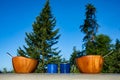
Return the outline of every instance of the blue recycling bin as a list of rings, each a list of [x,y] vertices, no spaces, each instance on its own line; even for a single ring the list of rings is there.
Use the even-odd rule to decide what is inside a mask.
[[[60,66],[60,73],[70,73],[70,63],[61,63]]]
[[[48,64],[47,67],[47,73],[58,73],[58,65],[56,64]]]

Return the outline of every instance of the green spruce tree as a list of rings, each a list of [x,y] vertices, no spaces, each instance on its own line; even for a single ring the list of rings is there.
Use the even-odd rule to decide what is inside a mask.
[[[115,52],[114,50],[115,58],[114,56],[115,60],[114,58],[115,62],[115,66],[114,64],[115,69],[114,73],[120,73],[120,40],[116,39],[115,48]]]
[[[81,55],[82,56],[80,53],[80,51],[76,50],[76,47],[74,45],[73,50],[73,51],[70,57],[70,60],[69,60],[71,67],[71,73],[78,73],[79,71],[76,65],[75,59],[79,56]]]
[[[90,50],[88,49],[93,48],[95,48],[93,46],[97,45],[95,43],[95,39],[98,27],[99,27],[97,21],[96,22],[96,17],[95,12],[96,14],[96,8],[91,4],[87,4],[86,7],[86,11],[85,16],[86,14],[86,19],[84,20],[84,24],[80,26],[81,32],[83,32],[85,35],[83,39],[84,44],[82,45],[84,46],[83,49],[85,51],[82,51],[86,54],[87,54],[91,53],[89,52]],[[97,53],[93,53],[91,54],[95,54]]]
[[[33,28],[33,32],[29,33],[26,33],[26,37],[25,40],[27,44],[27,48],[26,46],[22,46],[24,47],[24,49],[20,48],[18,50],[18,55],[24,56],[27,57],[34,58],[39,60],[39,64],[37,69],[36,72],[42,72],[42,73],[46,72],[46,67],[48,63],[59,63],[61,60],[61,56],[59,55],[60,51],[56,50],[59,49],[54,46],[54,45],[58,43],[58,40],[60,36],[60,34],[58,34],[59,30],[60,29],[54,29],[56,25],[56,20],[51,13],[51,10],[49,0],[47,0],[46,3],[39,16],[36,17],[36,21],[34,22],[32,26]]]
[[[95,40],[96,42],[95,41],[96,45],[96,46],[94,51],[92,50],[90,50],[94,52],[95,51],[96,53],[96,54],[104,56],[108,54],[108,53],[112,51],[112,47],[113,47],[111,43],[112,39],[111,41],[110,37],[104,34],[101,34],[97,35]]]
[[[110,52],[111,52],[112,47],[111,40],[109,36],[102,34],[98,34],[100,35],[96,35],[95,41],[93,46],[93,43],[90,42],[86,44],[90,45],[89,46],[87,49],[87,52],[92,53],[93,53],[104,56],[108,54]]]
[[[105,57],[104,62],[105,66],[104,64],[103,71],[105,73],[120,73],[120,41],[117,39],[113,49],[113,53],[106,57]]]

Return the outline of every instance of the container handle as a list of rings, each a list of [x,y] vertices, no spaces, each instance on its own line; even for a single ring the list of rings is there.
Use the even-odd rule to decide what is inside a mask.
[[[104,58],[108,56],[112,53],[113,53],[113,50],[111,51],[107,54],[102,57]]]

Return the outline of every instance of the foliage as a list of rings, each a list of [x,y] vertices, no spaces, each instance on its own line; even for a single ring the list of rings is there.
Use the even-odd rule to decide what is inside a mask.
[[[69,63],[69,60],[67,60],[64,58],[62,58],[61,63]]]
[[[106,57],[105,57],[103,71],[105,73],[120,73],[120,42],[117,38],[115,45],[114,46],[113,53],[110,55]]]
[[[94,53],[98,55],[102,55],[103,56],[110,52],[112,47],[112,44],[110,44],[111,42],[111,38],[110,40],[109,36],[102,34],[100,34],[96,36],[95,41],[94,43],[89,43],[91,42],[87,43],[88,47],[86,51],[88,53]]]
[[[6,68],[3,68],[3,73],[7,73],[8,72]]]
[[[86,11],[85,16],[86,14],[86,19],[84,20],[84,24],[80,26],[81,32],[83,32],[85,35],[83,39],[84,45],[83,43],[85,50],[82,52],[85,52],[87,54],[89,53],[85,51],[87,51],[91,44],[92,45],[94,45],[96,34],[96,33],[98,29],[98,24],[96,20],[96,14],[95,16],[96,8],[91,4],[87,4],[86,7]],[[93,46],[91,47],[95,48]],[[91,53],[94,54],[96,53]]]
[[[14,70],[12,70],[8,71],[7,68],[3,68],[2,72],[1,70],[0,73],[14,73]]]
[[[26,46],[22,46],[24,47],[24,49],[23,51],[20,47],[18,50],[18,55],[19,55],[32,58],[38,59],[39,61],[38,70],[37,68],[36,72],[46,72],[46,67],[48,63],[59,63],[61,60],[61,56],[58,54],[61,52],[56,50],[59,48],[55,48],[54,45],[58,43],[58,40],[60,36],[60,34],[58,34],[59,30],[60,29],[54,29],[56,24],[56,22],[55,18],[51,13],[51,9],[49,4],[49,0],[47,0],[47,1],[39,16],[36,17],[36,21],[34,22],[32,26],[33,28],[33,32],[29,33],[26,33],[26,37],[25,40],[27,44],[27,48]]]
[[[77,58],[79,53],[81,52],[77,50],[76,49],[75,45],[73,48],[73,51],[70,58],[71,71],[71,73],[78,73],[79,71],[76,65],[75,59]]]

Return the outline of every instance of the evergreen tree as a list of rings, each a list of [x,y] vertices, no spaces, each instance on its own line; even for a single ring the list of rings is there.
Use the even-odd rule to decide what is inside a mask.
[[[115,48],[115,50],[119,52],[120,50],[120,40],[116,39]]]
[[[70,60],[71,69],[71,73],[78,73],[79,71],[76,65],[75,59],[79,56],[80,51],[76,50],[76,49],[75,45],[73,48],[73,52],[72,52],[69,62]]]
[[[81,32],[83,32],[85,35],[83,39],[84,45],[83,49],[84,47],[84,52],[87,54],[89,54],[89,52],[87,52],[89,48],[90,47],[92,47],[89,45],[95,45],[94,41],[95,42],[96,33],[98,28],[97,20],[96,22],[96,17],[95,12],[96,14],[96,8],[91,4],[87,4],[86,7],[86,14],[85,12],[86,16],[86,19],[84,20],[84,24],[80,26]],[[91,53],[94,54],[96,53]]]
[[[115,60],[114,58],[115,62],[115,66],[114,64],[115,70],[114,72],[116,73],[120,73],[120,40],[116,39],[115,50]]]
[[[60,29],[54,29],[56,25],[56,20],[51,13],[51,9],[49,4],[49,0],[47,0],[46,3],[39,16],[36,17],[36,21],[34,22],[32,26],[33,28],[33,32],[29,33],[26,33],[26,37],[25,40],[27,44],[27,48],[26,46],[22,46],[24,47],[23,51],[20,47],[18,50],[18,55],[24,56],[27,57],[34,58],[39,60],[39,64],[37,69],[36,72],[44,72],[42,73],[46,72],[46,67],[48,63],[59,63],[61,60],[61,56],[58,54],[61,52],[56,50],[59,48],[55,48],[54,45],[58,43],[58,40],[60,36],[60,34],[58,34],[59,30]]]
[[[7,73],[7,71],[8,73],[7,68],[3,68],[3,73]]]
[[[94,44],[96,45],[94,45],[91,43],[86,43],[90,46],[87,48],[87,52],[92,53],[93,53],[104,56],[104,55],[108,54],[111,50],[112,49],[111,38],[110,40],[109,36],[102,34],[100,34],[96,36]]]
[[[104,63],[105,64],[103,68],[103,72],[108,73],[120,73],[120,42],[117,38],[115,45],[114,46],[113,53],[105,58]]]
[[[109,36],[103,34],[99,34],[98,36],[97,34],[95,41],[96,39],[96,45],[95,50],[96,54],[102,55],[103,56],[107,55],[111,50],[112,52],[113,45],[111,44],[111,40]]]

